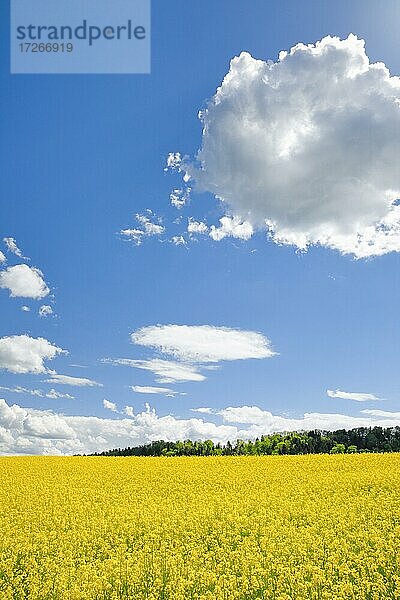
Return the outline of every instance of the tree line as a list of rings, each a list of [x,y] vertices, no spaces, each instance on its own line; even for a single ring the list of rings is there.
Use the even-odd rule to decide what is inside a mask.
[[[194,456],[243,455],[295,455],[302,454],[376,452],[400,452],[400,427],[391,427],[385,428],[377,427],[361,427],[348,430],[342,429],[334,431],[326,431],[314,430],[303,432],[276,433],[264,435],[257,439],[244,441],[239,439],[233,443],[229,441],[225,444],[215,443],[211,440],[199,441],[184,440],[175,442],[160,440],[134,447],[120,448],[93,454],[93,456]]]

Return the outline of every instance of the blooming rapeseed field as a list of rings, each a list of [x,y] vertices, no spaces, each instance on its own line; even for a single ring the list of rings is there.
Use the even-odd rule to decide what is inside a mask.
[[[0,461],[0,600],[76,600],[80,599],[223,600],[264,598],[269,600],[352,599],[400,599],[400,454],[369,454],[371,455],[153,458],[49,457],[2,457]]]

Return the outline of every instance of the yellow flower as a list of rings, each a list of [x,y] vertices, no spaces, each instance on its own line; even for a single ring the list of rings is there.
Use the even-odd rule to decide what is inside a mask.
[[[0,459],[0,600],[122,600],[379,600],[400,598],[400,560],[398,552],[400,529],[400,454],[343,455],[148,458],[62,457],[4,457]]]

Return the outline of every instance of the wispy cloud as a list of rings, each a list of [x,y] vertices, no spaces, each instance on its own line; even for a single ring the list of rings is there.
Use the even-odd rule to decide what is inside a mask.
[[[103,359],[103,363],[126,366],[152,372],[155,376],[157,382],[162,383],[187,382],[199,382],[205,380],[205,376],[200,372],[200,366],[186,364],[174,361],[159,359],[141,360],[135,359],[121,358],[119,359]]]
[[[29,260],[27,257],[24,257],[22,252],[18,246],[14,237],[4,237],[3,240],[9,252],[14,254],[15,255],[20,258],[23,258]]]
[[[87,378],[82,378],[60,374],[55,373],[51,373],[50,378],[45,380],[46,383],[51,383],[56,384],[73,386],[78,387],[86,387],[84,386],[90,387],[97,386],[101,387],[104,385],[102,384]]]
[[[62,393],[52,388],[51,390],[45,393],[45,397],[51,399],[74,399],[75,397],[67,393]]]
[[[145,237],[159,236],[165,231],[165,227],[161,223],[161,219],[155,216],[152,211],[148,209],[146,214],[137,213],[135,217],[139,227],[129,228],[121,230],[120,233],[124,238],[133,242],[137,245],[140,245]]]
[[[12,387],[0,386],[0,390],[12,393],[29,395],[43,398],[56,399],[74,399],[73,395],[60,393],[53,389],[48,390],[50,391],[45,391],[38,389],[30,389],[19,386]]]
[[[10,387],[4,386],[0,386],[0,390],[12,393],[20,394],[33,395],[31,396],[43,397],[45,393],[41,390],[37,389],[30,389],[19,386]]]
[[[145,386],[133,385],[135,386],[130,386],[132,390],[137,393],[146,394],[152,394],[169,396],[170,397],[178,395],[187,395],[183,392],[178,392],[170,388],[153,386]]]
[[[327,395],[332,398],[337,398],[356,401],[358,402],[373,401],[379,400],[381,399],[375,396],[375,395],[370,393],[348,392],[343,391],[339,389],[333,390],[327,390]]]
[[[193,412],[203,414],[213,414],[214,412],[214,410],[212,408],[208,407],[197,407],[199,408],[194,408],[190,409],[192,413]]]

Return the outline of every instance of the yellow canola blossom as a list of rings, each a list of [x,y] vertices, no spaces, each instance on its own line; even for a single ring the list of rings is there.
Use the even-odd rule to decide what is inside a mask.
[[[0,457],[0,600],[116,600],[120,599],[145,600],[371,600],[400,598],[400,454],[341,455],[148,458],[62,457]]]

